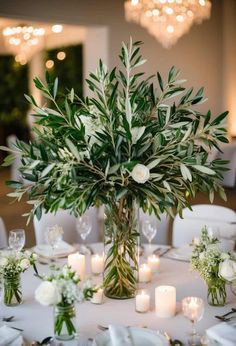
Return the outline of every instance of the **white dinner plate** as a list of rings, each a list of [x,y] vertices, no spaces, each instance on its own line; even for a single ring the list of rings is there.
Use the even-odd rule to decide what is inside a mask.
[[[70,253],[75,252],[75,248],[69,244],[64,241],[61,241],[56,248],[55,247],[52,253],[52,248],[50,245],[46,244],[42,244],[36,245],[33,249],[34,252],[40,256],[47,258],[56,258],[65,257],[69,255]]]
[[[166,339],[163,335],[158,334],[158,332],[144,328],[129,327],[129,330],[132,341],[134,346],[167,346],[168,344],[167,340]],[[106,331],[99,334],[95,337],[95,345],[98,346],[112,346],[112,343],[111,343],[109,330]]]
[[[168,252],[165,256],[165,257],[182,261],[190,261],[192,254],[192,249],[193,249],[190,245],[186,244],[178,248],[174,248],[169,251]]]

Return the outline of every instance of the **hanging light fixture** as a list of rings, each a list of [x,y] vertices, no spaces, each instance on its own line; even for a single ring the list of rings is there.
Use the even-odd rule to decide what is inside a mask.
[[[10,52],[14,54],[16,61],[23,65],[27,63],[36,51],[40,50],[42,46],[43,42],[43,38],[45,34],[45,29],[41,27],[37,28],[32,26],[20,25],[13,27],[7,27],[2,31],[4,38],[5,44]]]
[[[135,22],[146,28],[150,34],[151,34],[166,48],[168,48],[175,44],[179,38],[187,32],[194,23],[200,23],[205,19],[210,18],[211,6],[210,0],[129,0],[125,2],[125,14],[127,21]]]

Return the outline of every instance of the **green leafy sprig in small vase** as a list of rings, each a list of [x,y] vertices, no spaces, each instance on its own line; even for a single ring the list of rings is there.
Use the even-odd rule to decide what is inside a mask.
[[[221,251],[219,245],[219,240],[213,236],[213,233],[206,228],[208,227],[204,227],[201,232],[200,238],[195,238],[193,251],[191,259],[191,266],[194,270],[198,271],[200,275],[206,283],[208,288],[207,298],[210,305],[219,306],[224,306],[226,303],[226,284],[236,279],[236,259],[235,255]]]

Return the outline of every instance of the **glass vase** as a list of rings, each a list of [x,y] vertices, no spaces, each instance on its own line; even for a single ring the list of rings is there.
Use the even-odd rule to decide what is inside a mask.
[[[139,232],[138,208],[133,198],[122,198],[118,201],[113,201],[108,205],[105,206],[104,234],[105,267],[104,272],[104,282],[103,282],[105,294],[108,297],[116,299],[127,299],[135,296],[136,285],[138,276],[138,254]]]
[[[208,287],[207,300],[209,305],[216,306],[224,306],[226,303],[226,286],[224,281],[220,280],[215,280],[212,282],[208,282]]]
[[[60,340],[64,340],[64,341],[73,339],[77,334],[75,324],[76,326],[76,312],[74,304],[61,305],[59,304],[54,307],[54,334],[56,339]]]
[[[18,273],[14,275],[4,275],[4,304],[8,306],[14,306],[18,305],[22,303],[22,295],[21,280],[20,273]]]

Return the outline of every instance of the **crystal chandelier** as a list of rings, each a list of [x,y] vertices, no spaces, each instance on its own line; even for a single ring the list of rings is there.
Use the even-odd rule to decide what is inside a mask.
[[[4,38],[5,44],[10,52],[15,55],[15,60],[22,65],[26,64],[30,59],[36,51],[40,50],[42,46],[43,42],[43,38],[45,34],[45,28],[35,28],[32,26],[20,25],[15,27],[7,27],[2,31]]]
[[[125,14],[127,21],[132,21],[138,23],[145,28],[166,48],[170,47],[177,42],[178,39],[187,32],[194,23],[200,23],[205,19],[210,18],[211,4],[210,0],[129,0],[125,2]]]

